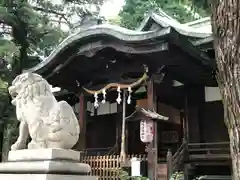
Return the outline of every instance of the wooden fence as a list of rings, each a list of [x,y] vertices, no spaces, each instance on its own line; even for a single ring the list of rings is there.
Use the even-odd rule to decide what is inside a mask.
[[[120,156],[118,155],[114,155],[110,156],[82,156],[81,158],[81,162],[89,164],[91,166],[92,170],[90,174],[91,175],[95,176],[99,176],[99,179],[102,180],[118,180],[121,172],[121,166]],[[146,156],[144,155],[128,155],[127,157],[127,161],[129,161],[132,157],[136,157],[142,160],[146,160]]]

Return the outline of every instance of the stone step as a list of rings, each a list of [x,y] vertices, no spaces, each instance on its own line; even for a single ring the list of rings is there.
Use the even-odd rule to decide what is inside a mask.
[[[10,162],[0,163],[0,173],[32,173],[43,174],[45,173],[50,174],[48,173],[55,174],[75,174],[86,175],[91,172],[91,168],[88,164],[72,162],[64,161],[51,161],[45,160],[47,161],[42,161],[22,162]]]
[[[26,149],[22,150],[12,151],[9,153],[8,162],[0,163],[0,180],[44,180],[96,180],[99,178],[96,176],[88,176],[91,171],[91,167],[89,165],[84,163],[80,163],[80,153],[72,150],[56,149]]]
[[[201,180],[232,180],[232,177],[231,176],[227,176],[215,175],[207,175],[205,176],[201,176]]]
[[[66,175],[48,174],[0,174],[0,179],[3,180],[36,180],[98,180],[98,177],[96,176],[88,176],[70,175]]]
[[[48,148],[50,149],[26,149],[20,150],[10,151],[8,157],[8,161],[14,162],[19,161],[30,161],[49,160],[64,160],[75,161],[79,162],[80,160],[80,152],[72,150],[62,149],[52,149]]]

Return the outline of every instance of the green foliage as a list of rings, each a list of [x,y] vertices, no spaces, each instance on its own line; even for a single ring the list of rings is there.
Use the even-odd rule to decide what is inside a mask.
[[[120,25],[121,23],[121,17],[120,16],[116,16],[116,17],[109,19],[108,18],[108,23],[111,24],[116,25]]]
[[[196,6],[192,6],[192,1],[182,0],[184,1],[174,0],[126,0],[126,2],[122,10],[119,15],[121,16],[121,24],[122,26],[130,29],[134,29],[138,27],[142,21],[145,15],[151,11],[155,11],[157,12],[159,8],[160,8],[170,16],[175,19],[182,23],[184,23],[198,19],[201,17],[204,17],[208,15],[206,11],[203,9]]]
[[[19,46],[18,46],[11,41],[7,40],[2,38],[2,40],[0,37],[0,58],[1,58],[11,63],[12,59],[14,56],[18,56],[19,54]]]
[[[183,172],[178,172],[174,173],[171,177],[170,180],[183,180],[184,179],[184,175]]]
[[[128,172],[125,171],[121,169],[119,172],[119,176],[120,180],[148,180],[148,178],[146,177],[135,177],[129,176]]]
[[[144,17],[144,14],[155,7],[155,5],[151,3],[147,0],[126,0],[122,10],[120,11],[119,15],[121,18],[121,26],[125,27],[129,29],[134,29],[138,26],[139,26]]]
[[[41,56],[47,56],[68,34],[61,29],[64,25],[66,29],[73,27],[74,21],[69,21],[78,15],[79,19],[87,13],[89,13],[89,9],[87,9],[87,5],[95,6],[96,8],[95,13],[99,13],[99,7],[103,2],[103,0],[84,0],[86,1],[78,0],[66,0],[61,4],[55,4],[48,0],[34,0],[30,1],[24,0],[0,0],[0,24],[7,26],[11,28],[11,32],[4,32],[1,34],[7,33],[11,35],[13,39],[11,41],[16,45],[20,47],[19,50],[19,72],[25,67],[27,62],[28,62],[27,58],[29,54],[37,54]],[[11,52],[17,50],[12,46]],[[1,48],[0,51],[0,57],[2,57],[1,54]],[[3,48],[6,48],[5,44]]]
[[[19,121],[16,120],[15,108],[14,106],[9,104],[7,105],[5,104],[7,107],[5,111],[2,116],[3,120],[4,121],[5,121],[4,127],[3,140],[3,150],[2,148],[3,155],[3,159],[4,161],[8,159],[7,158],[8,152],[11,146],[16,140],[18,136],[18,129]]]
[[[211,1],[205,0],[190,0],[190,1],[195,8],[199,9],[203,9],[207,11],[207,13],[210,13],[211,8],[210,10]]]

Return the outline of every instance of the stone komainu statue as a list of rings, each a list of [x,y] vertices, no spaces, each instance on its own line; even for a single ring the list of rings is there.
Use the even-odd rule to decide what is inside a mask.
[[[51,87],[47,81],[38,74],[30,73],[23,73],[15,78],[12,83],[12,86],[9,87],[9,92],[12,98],[12,104],[16,106],[16,110],[17,118],[20,122],[19,131],[19,136],[16,142],[12,145],[11,149],[14,150],[20,149],[24,149],[26,145],[29,134],[31,138],[31,142],[27,145],[29,149],[44,148],[58,148],[69,149],[73,147],[77,142],[79,137],[80,129],[78,121],[71,107],[67,102],[63,101],[58,102],[51,91]]]

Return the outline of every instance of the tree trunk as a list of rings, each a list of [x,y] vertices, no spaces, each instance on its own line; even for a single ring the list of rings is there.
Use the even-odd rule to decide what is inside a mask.
[[[210,2],[214,4],[212,4],[212,18],[214,41],[214,45],[215,53],[218,69],[217,75],[216,75],[223,100],[225,121],[228,130],[230,141],[230,146],[232,159],[233,179],[236,180],[240,180],[240,0],[215,0]]]

